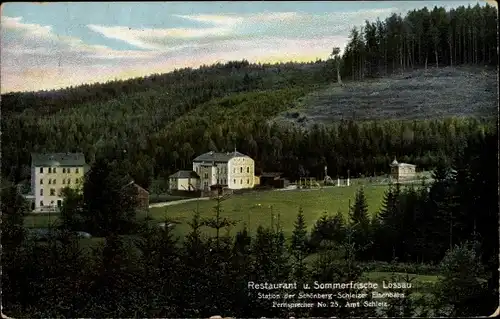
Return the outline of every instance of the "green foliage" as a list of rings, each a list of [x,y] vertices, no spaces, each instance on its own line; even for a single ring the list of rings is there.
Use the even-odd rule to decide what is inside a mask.
[[[311,232],[310,245],[315,249],[319,249],[325,246],[330,240],[338,244],[342,243],[345,239],[346,234],[345,227],[345,223],[343,214],[339,211],[335,216],[330,216],[325,213],[317,220]]]
[[[82,211],[85,230],[88,230],[91,234],[99,236],[115,233],[118,234],[125,234],[133,231],[136,225],[136,210],[138,205],[137,192],[137,188],[132,185],[132,181],[120,169],[103,159],[98,159],[94,164],[88,173],[85,178],[83,189],[83,207]]]
[[[305,267],[304,260],[308,253],[308,249],[307,244],[308,240],[307,231],[307,227],[304,220],[304,217],[302,208],[299,208],[295,225],[291,238],[291,241],[289,249],[291,255],[294,259],[294,265],[293,278],[298,281],[302,281],[305,277],[306,265]]]
[[[364,28],[353,27],[342,57],[342,76],[355,80],[360,80],[390,74],[395,72],[408,70],[433,64],[437,67],[444,65],[450,66],[463,64],[470,65],[496,65],[498,59],[496,50],[497,42],[495,27],[497,23],[497,9],[489,5],[481,6],[477,4],[473,7],[462,6],[449,10],[436,6],[431,10],[426,7],[410,11],[404,16],[394,13],[383,21],[379,20],[375,22],[366,21]]]
[[[476,316],[484,313],[484,315],[491,314],[494,309],[485,309],[481,307],[481,299],[487,295],[486,290],[486,282],[480,279],[485,274],[478,257],[471,243],[466,243],[449,250],[440,265],[442,270],[443,278],[439,280],[435,288],[436,303],[440,311],[444,311],[447,315],[454,316]]]
[[[22,242],[25,236],[24,228],[23,226],[25,217],[29,211],[29,205],[19,192],[15,186],[7,186],[1,189],[1,214],[2,234],[1,239],[2,247],[6,248],[10,247],[14,248],[19,246]]]

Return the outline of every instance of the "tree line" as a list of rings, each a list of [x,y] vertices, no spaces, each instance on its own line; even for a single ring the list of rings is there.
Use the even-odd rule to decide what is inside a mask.
[[[498,13],[496,8],[487,4],[483,6],[477,4],[473,7],[469,6],[462,6],[449,10],[436,6],[431,10],[427,8],[409,11],[405,16],[394,14],[382,21],[378,20],[374,22],[366,21],[364,26],[351,30],[350,39],[343,53],[341,71],[343,77],[355,80],[386,75],[396,72],[422,67],[426,68],[431,65],[440,66],[469,65],[497,65],[497,29]],[[338,56],[341,51],[333,50],[332,57]]]
[[[278,221],[271,225],[261,225],[253,235],[244,227],[233,237],[223,230],[234,225],[231,220],[218,218],[224,204],[220,197],[215,200],[215,217],[204,218],[206,212],[195,211],[186,238],[175,238],[171,227],[160,228],[154,223],[136,219],[134,212],[135,202],[126,200],[132,193],[122,193],[124,171],[119,162],[97,161],[85,178],[82,197],[66,192],[63,205],[61,236],[49,238],[46,242],[34,241],[23,225],[23,219],[28,210],[27,204],[14,186],[2,189],[3,309],[10,316],[49,317],[102,316],[115,317],[202,317],[216,314],[239,317],[302,316],[474,316],[495,309],[498,302],[498,232],[497,221],[498,201],[496,168],[496,135],[489,133],[484,138],[468,144],[450,166],[440,166],[434,172],[434,181],[429,185],[411,186],[392,185],[387,190],[381,211],[376,214],[369,214],[362,187],[358,192],[349,211],[320,218],[311,230],[307,228],[300,206],[291,238],[286,238]],[[441,277],[436,284],[405,292],[412,298],[391,299],[381,313],[370,307],[349,308],[343,307],[347,301],[335,295],[328,302],[338,302],[339,308],[288,308],[272,307],[273,299],[259,298],[259,293],[286,292],[253,290],[247,283],[252,282],[260,283],[297,282],[300,288],[302,283],[363,281],[364,265],[374,261],[385,261],[396,266],[399,262],[435,265]],[[94,231],[105,239],[102,244],[86,247],[70,230],[75,227],[79,230]],[[213,237],[207,237],[203,231],[206,227],[218,230]],[[411,282],[409,278],[399,277],[394,280]],[[120,202],[120,210],[111,204]],[[373,301],[369,294],[363,301]],[[302,302],[293,298],[288,302]]]

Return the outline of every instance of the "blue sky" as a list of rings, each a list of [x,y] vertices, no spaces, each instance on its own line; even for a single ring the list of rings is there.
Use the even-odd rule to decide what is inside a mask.
[[[58,88],[85,83],[102,82],[171,71],[176,68],[190,67],[245,58],[250,61],[262,62],[295,61],[310,61],[327,58],[333,46],[345,47],[350,28],[363,25],[365,20],[385,19],[393,12],[404,14],[414,8],[441,6],[448,8],[471,4],[475,5],[478,1],[455,1],[329,2],[325,1],[289,2],[141,2],[35,3],[4,3],[1,8],[1,92],[27,91]]]

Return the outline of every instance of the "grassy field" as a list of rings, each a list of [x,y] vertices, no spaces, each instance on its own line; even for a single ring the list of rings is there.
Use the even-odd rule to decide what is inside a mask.
[[[411,120],[417,119],[440,118],[451,116],[486,116],[491,117],[496,111],[497,78],[496,70],[476,67],[447,67],[437,69],[432,67],[427,70],[415,70],[378,79],[374,79],[357,82],[345,82],[344,88],[332,83],[330,87],[312,92],[298,101],[296,109],[285,112],[276,118],[280,122],[284,120],[303,124],[312,124],[316,122],[330,122],[344,118],[354,118],[358,120],[390,119]]]
[[[222,217],[226,217],[236,221],[237,225],[230,230],[232,235],[246,223],[250,231],[254,233],[259,225],[270,226],[272,214],[275,222],[279,221],[287,236],[291,235],[299,207],[303,208],[306,223],[310,229],[315,222],[323,213],[336,214],[339,210],[347,215],[349,200],[353,203],[357,187],[335,187],[319,189],[258,192],[232,196],[224,201],[222,205]],[[216,202],[212,200],[205,200],[176,205],[150,209],[150,216],[161,221],[166,215],[180,223],[175,227],[178,234],[185,234],[189,229],[188,223],[192,218],[194,211],[198,210],[202,218],[215,216],[214,207]],[[365,186],[365,193],[367,198],[369,213],[375,213],[380,209],[384,192],[387,188],[383,186]]]
[[[279,221],[288,237],[291,233],[299,208],[302,207],[308,227],[311,228],[315,222],[323,213],[336,214],[339,210],[343,213],[347,214],[349,202],[353,203],[357,186],[348,187],[332,187],[320,189],[257,192],[231,196],[222,203],[222,216],[233,220],[238,223],[229,231],[233,235],[246,223],[250,231],[254,233],[259,225],[271,226],[271,216],[274,215],[274,222]],[[175,228],[175,233],[180,236],[189,231],[188,222],[192,219],[194,211],[198,210],[202,218],[215,216],[214,207],[216,202],[212,200],[202,200],[187,203],[150,209],[149,216],[159,221],[163,221],[167,217],[178,222]],[[364,187],[370,213],[376,213],[380,208],[384,192],[387,187],[381,185]],[[25,223],[26,227],[47,227],[49,221],[57,223],[57,214],[38,214],[26,216]],[[211,233],[209,229],[205,229],[207,235]]]

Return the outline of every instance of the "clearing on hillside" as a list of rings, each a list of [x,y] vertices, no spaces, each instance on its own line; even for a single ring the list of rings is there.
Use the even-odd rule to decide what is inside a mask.
[[[299,100],[296,109],[282,113],[276,120],[282,123],[290,122],[305,125],[343,119],[363,120],[386,119],[395,119],[406,120],[440,118],[452,116],[464,116],[491,117],[496,114],[497,100],[497,71],[490,68],[466,67],[446,67],[444,68],[431,68],[427,70],[416,70],[379,79],[367,80],[359,82],[347,82],[343,87],[333,84],[326,88],[314,92]]]

